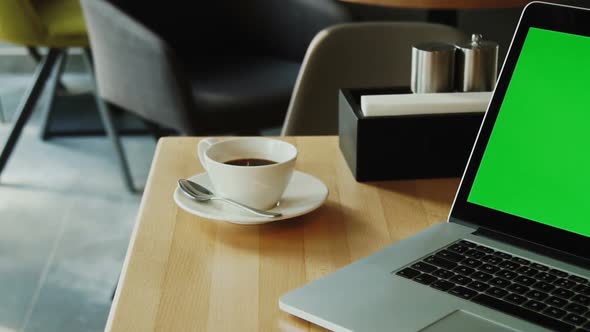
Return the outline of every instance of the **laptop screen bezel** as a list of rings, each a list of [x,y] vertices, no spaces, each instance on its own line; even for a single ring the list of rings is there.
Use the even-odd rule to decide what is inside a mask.
[[[469,194],[492,130],[525,40],[528,30],[532,27],[586,36],[590,36],[590,10],[566,6],[537,2],[528,5],[524,10],[506,58],[494,92],[470,157],[452,208],[449,220],[459,220],[474,225],[519,238],[590,260],[590,255],[587,248],[590,243],[590,238],[585,236],[533,221],[467,202],[467,198]],[[556,53],[560,50],[551,50]]]

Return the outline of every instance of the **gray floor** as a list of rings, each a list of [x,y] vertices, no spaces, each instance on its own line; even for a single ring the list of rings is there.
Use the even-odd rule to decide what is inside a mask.
[[[44,142],[39,139],[38,132],[39,114],[38,110],[27,127],[9,163],[0,178],[0,332],[25,331],[102,331],[109,311],[111,293],[118,277],[141,196],[128,193],[121,181],[111,147],[105,138],[59,138]],[[124,140],[135,179],[142,186],[147,176],[155,144],[151,137],[131,137]],[[5,115],[10,116],[29,80],[29,76],[0,75],[0,97]],[[65,82],[78,88],[87,86],[87,77],[69,74]],[[0,143],[6,138],[8,124],[0,124]]]

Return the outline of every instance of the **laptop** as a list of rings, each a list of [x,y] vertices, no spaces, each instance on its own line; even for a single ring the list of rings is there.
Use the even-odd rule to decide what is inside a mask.
[[[495,90],[470,157],[447,222],[433,226],[413,236],[282,296],[278,304],[282,310],[331,330],[344,331],[590,331],[590,10],[538,2],[533,2],[523,11]]]

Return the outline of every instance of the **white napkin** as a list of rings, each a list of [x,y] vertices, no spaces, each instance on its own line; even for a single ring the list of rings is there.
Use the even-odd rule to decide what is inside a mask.
[[[371,95],[361,96],[361,109],[364,115],[368,117],[375,116],[403,115],[454,113],[485,112],[493,92],[452,92],[450,93],[399,94],[383,95]]]

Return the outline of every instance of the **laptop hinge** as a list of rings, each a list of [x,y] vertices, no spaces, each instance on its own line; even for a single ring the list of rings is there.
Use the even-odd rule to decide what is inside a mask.
[[[482,227],[479,227],[473,234],[479,236],[488,238],[505,243],[542,255],[566,262],[586,269],[590,269],[590,260],[577,256],[558,250],[532,242]]]

